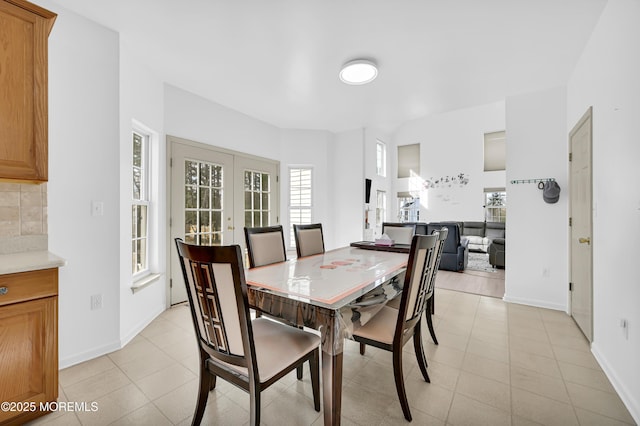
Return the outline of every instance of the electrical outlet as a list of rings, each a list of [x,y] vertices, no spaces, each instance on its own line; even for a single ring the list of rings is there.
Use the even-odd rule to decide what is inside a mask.
[[[102,308],[102,295],[100,294],[96,295],[92,295],[91,298],[91,310],[97,310]]]

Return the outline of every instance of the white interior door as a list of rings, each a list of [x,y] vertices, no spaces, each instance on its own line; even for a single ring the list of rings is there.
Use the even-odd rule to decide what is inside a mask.
[[[179,237],[189,244],[206,245],[224,245],[239,244],[244,248],[244,226],[264,226],[279,223],[279,188],[278,177],[279,163],[273,160],[263,159],[168,136],[171,162],[170,177],[170,268],[169,299],[171,305],[187,301],[187,295],[175,246],[174,239]]]
[[[571,158],[570,165],[570,207],[571,225],[570,229],[571,241],[570,245],[571,255],[570,276],[571,284],[571,314],[589,341],[593,341],[593,298],[592,265],[592,175],[591,167],[592,157],[591,151],[592,141],[592,112],[591,107],[572,130],[569,137]]]

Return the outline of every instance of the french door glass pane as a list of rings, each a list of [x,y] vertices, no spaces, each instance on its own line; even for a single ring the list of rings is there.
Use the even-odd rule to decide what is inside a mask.
[[[270,174],[248,170],[244,170],[244,192],[245,226],[250,227],[268,226],[270,222]]]
[[[223,167],[217,164],[194,160],[185,160],[185,241],[200,245],[219,245],[223,243],[222,234],[223,194],[224,190]]]

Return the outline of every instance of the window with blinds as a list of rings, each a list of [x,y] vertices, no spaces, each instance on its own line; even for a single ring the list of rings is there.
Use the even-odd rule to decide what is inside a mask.
[[[290,168],[289,177],[289,185],[290,189],[289,204],[290,242],[290,247],[295,247],[295,240],[293,232],[293,224],[308,224],[312,223],[312,168]]]
[[[398,178],[409,178],[420,175],[420,144],[414,144],[410,145],[398,146]]]
[[[506,170],[506,131],[500,131],[498,132],[488,133],[484,134],[484,171],[497,171]]]

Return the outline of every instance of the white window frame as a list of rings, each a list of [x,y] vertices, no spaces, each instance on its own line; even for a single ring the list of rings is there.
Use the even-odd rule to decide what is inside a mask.
[[[313,223],[314,212],[313,210],[314,188],[314,171],[312,166],[289,166],[288,179],[289,184],[288,199],[289,239],[289,246],[291,249],[295,249],[295,240],[293,232],[293,224],[308,224]],[[309,187],[300,185],[294,188],[292,184],[292,174],[295,170],[300,172],[307,171],[309,172]],[[292,198],[292,194],[295,188],[300,192],[304,189],[309,189],[309,202],[305,204],[293,205]],[[308,220],[304,221],[296,219],[302,216],[302,211],[308,211]],[[300,212],[294,220],[293,215],[294,211]]]
[[[376,140],[376,165],[377,175],[383,177],[387,177],[387,153],[386,144],[380,140]]]
[[[387,200],[386,191],[380,190],[376,190],[376,227],[382,229],[382,223],[386,220],[387,208]]]
[[[504,215],[500,214],[498,216],[499,219],[498,222],[506,223],[507,211],[507,196],[505,188],[485,188],[484,191],[485,216],[485,221],[489,221],[489,216],[488,212],[491,210],[499,210],[504,209]],[[487,198],[489,194],[493,194],[498,193],[504,194],[504,204],[500,206],[489,206],[487,202]]]
[[[132,277],[134,281],[144,277],[151,273],[150,262],[150,253],[152,237],[150,224],[152,215],[150,195],[151,195],[150,169],[151,159],[150,153],[151,149],[151,134],[138,126],[134,126],[131,133],[132,139],[132,187],[131,191],[132,197],[132,230],[135,226],[136,218],[133,214],[133,208],[137,206],[144,206],[146,209],[146,222],[145,237],[133,236],[132,234]],[[139,167],[134,166],[133,155],[133,142],[136,135],[140,137],[142,141],[142,147],[140,171],[140,190],[139,199],[134,196],[133,172]],[[137,240],[146,240],[145,265],[140,269],[136,271],[134,268],[133,261],[137,258],[133,248],[133,243]]]

